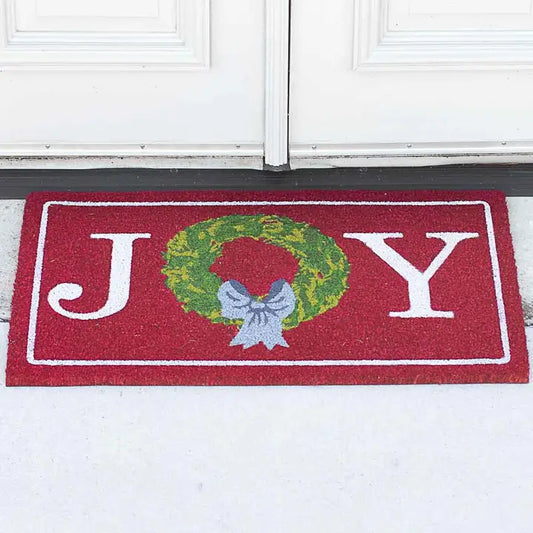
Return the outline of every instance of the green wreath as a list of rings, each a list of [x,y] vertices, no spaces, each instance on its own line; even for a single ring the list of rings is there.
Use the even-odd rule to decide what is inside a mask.
[[[186,312],[193,311],[215,323],[240,324],[243,320],[229,320],[221,317],[221,306],[216,294],[224,281],[209,269],[217,258],[222,255],[224,244],[239,238],[247,237],[280,247],[290,252],[299,261],[299,269],[291,285],[296,298],[296,307],[292,314],[283,321],[283,329],[291,329],[335,307],[348,287],[347,281],[350,265],[345,254],[337,245],[334,239],[325,235],[309,224],[295,221],[287,217],[261,215],[231,215],[203,221],[190,226],[176,234],[167,244],[167,249],[163,256],[167,263],[161,271],[166,275],[165,285],[171,290]]]

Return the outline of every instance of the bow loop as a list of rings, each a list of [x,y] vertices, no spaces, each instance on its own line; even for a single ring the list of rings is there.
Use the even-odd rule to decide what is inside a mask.
[[[290,315],[295,308],[296,298],[290,284],[282,278],[273,283],[267,296],[261,302],[252,297],[244,285],[235,280],[230,280],[222,284],[218,292],[218,298],[221,303],[221,313],[224,318],[233,319],[244,319],[244,323],[230,345],[243,345],[244,349],[262,342],[269,350],[278,345],[289,347],[282,335],[282,320]]]

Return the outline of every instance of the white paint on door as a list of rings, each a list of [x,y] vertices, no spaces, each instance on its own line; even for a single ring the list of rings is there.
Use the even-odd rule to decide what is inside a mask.
[[[291,108],[290,141],[291,167],[312,166],[395,165],[462,162],[533,161],[533,100],[533,15],[529,3],[502,0],[457,2],[434,0],[430,3],[404,0],[331,0],[326,10],[319,0],[294,0],[292,5]]]
[[[42,165],[43,158],[69,157],[67,164],[91,166],[90,159],[111,158],[122,166],[137,165],[145,159],[157,166],[187,166],[204,162],[209,166],[246,166],[256,168],[262,166],[264,135],[264,0],[111,0],[92,2],[65,0],[7,0],[0,3],[0,83],[2,90],[0,101],[0,156],[38,158],[37,166]],[[10,159],[4,165],[17,166],[17,159]],[[100,167],[110,163],[100,160]]]

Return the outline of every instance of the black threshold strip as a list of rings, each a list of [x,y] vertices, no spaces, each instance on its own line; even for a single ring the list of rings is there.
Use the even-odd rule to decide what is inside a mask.
[[[433,189],[447,190],[492,189],[502,190],[509,196],[533,196],[533,164],[518,164],[514,165],[459,165],[423,167],[304,169],[277,172],[256,170],[210,169],[125,169],[55,170],[51,169],[35,170],[0,170],[0,199],[20,199],[34,191],[127,191],[150,190],[194,190],[211,189],[246,190],[328,189],[399,190]]]

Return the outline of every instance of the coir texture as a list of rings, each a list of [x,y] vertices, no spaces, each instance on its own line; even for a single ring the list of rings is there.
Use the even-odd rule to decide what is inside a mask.
[[[194,192],[154,193],[34,193],[27,198],[10,332],[6,383],[10,385],[190,385],[359,384],[528,382],[528,367],[523,322],[504,194],[486,191],[449,192],[443,191],[386,192],[344,191]]]

